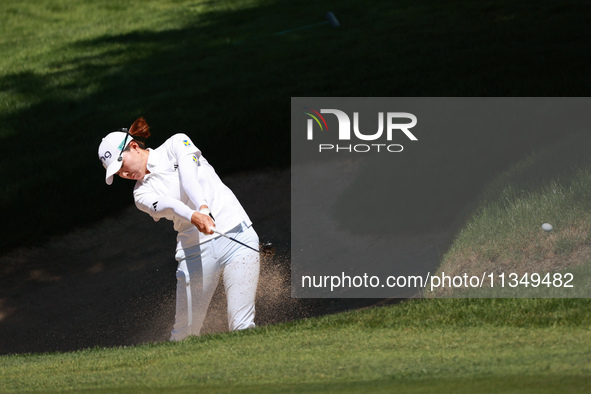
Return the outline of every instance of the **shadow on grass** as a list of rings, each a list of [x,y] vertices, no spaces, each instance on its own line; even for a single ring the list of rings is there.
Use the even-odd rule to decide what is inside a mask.
[[[537,98],[492,99],[465,98],[442,101],[438,100],[424,101],[425,116],[418,115],[422,127],[418,127],[419,141],[407,151],[396,155],[375,155],[340,198],[334,210],[342,225],[354,233],[366,233],[369,228],[376,234],[406,234],[443,231],[461,227],[480,200],[483,190],[500,172],[532,153],[544,149],[551,150],[564,140],[573,139],[584,146],[591,121],[587,110],[591,101],[586,99]],[[563,164],[562,171],[571,170],[585,161],[584,152],[570,152],[566,155],[559,148],[547,163],[541,163],[538,173],[545,179],[555,176],[560,178],[555,156],[562,156],[562,161],[569,161],[569,165]],[[526,188],[527,183],[537,179],[533,177],[517,187]],[[351,207],[364,207],[356,216]]]
[[[130,184],[107,188],[102,182],[102,171],[95,152],[102,136],[116,128],[129,126],[137,116],[145,116],[153,128],[152,146],[157,146],[173,133],[183,131],[190,134],[220,173],[289,165],[288,101],[290,96],[374,96],[585,95],[589,86],[578,82],[587,75],[583,53],[588,50],[587,37],[578,30],[583,6],[575,1],[569,9],[556,2],[534,7],[509,2],[476,4],[458,1],[443,5],[434,1],[404,2],[394,5],[383,0],[360,5],[354,1],[328,2],[321,11],[314,2],[267,2],[255,8],[224,11],[207,9],[197,17],[185,17],[177,30],[133,32],[81,41],[58,50],[50,72],[37,74],[26,72],[1,76],[0,89],[23,98],[26,106],[18,110],[0,113],[2,140],[0,148],[0,176],[6,185],[0,201],[7,229],[0,243],[0,249],[36,242],[47,236],[64,232],[112,214],[128,204]],[[331,9],[343,24],[338,30],[325,25],[277,36],[273,33],[323,20],[323,13]],[[71,51],[78,53],[72,60],[60,61]]]

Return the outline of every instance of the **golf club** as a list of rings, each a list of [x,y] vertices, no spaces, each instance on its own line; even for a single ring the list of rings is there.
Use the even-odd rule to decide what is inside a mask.
[[[228,239],[233,241],[254,251],[264,255],[269,255],[271,256],[275,254],[275,247],[270,243],[269,242],[262,245],[260,250],[258,250],[244,243],[221,232],[216,230],[215,228],[211,228],[212,231]]]

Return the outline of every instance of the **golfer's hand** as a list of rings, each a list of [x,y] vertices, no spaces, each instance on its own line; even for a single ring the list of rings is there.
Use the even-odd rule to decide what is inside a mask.
[[[192,214],[191,223],[196,226],[198,230],[204,234],[209,235],[213,234],[212,228],[216,227],[212,218],[208,215],[203,214],[196,211]]]

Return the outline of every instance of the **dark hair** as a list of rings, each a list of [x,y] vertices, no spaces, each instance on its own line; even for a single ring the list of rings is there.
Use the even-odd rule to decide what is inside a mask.
[[[143,117],[139,117],[141,118],[136,119],[129,129],[129,133],[134,139],[142,149],[145,149],[145,140],[150,136],[149,127],[147,123]]]
[[[146,139],[150,136],[149,127],[144,118],[142,117],[141,117],[135,120],[135,121],[131,126],[129,130],[130,135],[134,137],[139,137],[145,139]]]

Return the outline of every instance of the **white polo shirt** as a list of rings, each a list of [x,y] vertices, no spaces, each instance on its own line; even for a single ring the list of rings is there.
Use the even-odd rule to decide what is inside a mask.
[[[133,192],[136,205],[139,209],[151,215],[157,222],[161,217],[173,221],[177,233],[177,250],[197,245],[219,236],[218,234],[208,235],[199,232],[195,226],[190,222],[192,213],[199,210],[188,196],[184,189],[188,185],[181,185],[178,169],[178,159],[191,154],[196,165],[196,169],[194,182],[199,182],[204,196],[199,200],[204,200],[210,209],[215,220],[216,229],[225,233],[243,222],[249,227],[252,223],[247,214],[232,191],[223,183],[213,168],[201,154],[200,150],[196,147],[186,134],[176,134],[159,147],[155,149],[148,149],[149,153],[147,168],[150,172],[141,180],[137,181]]]

